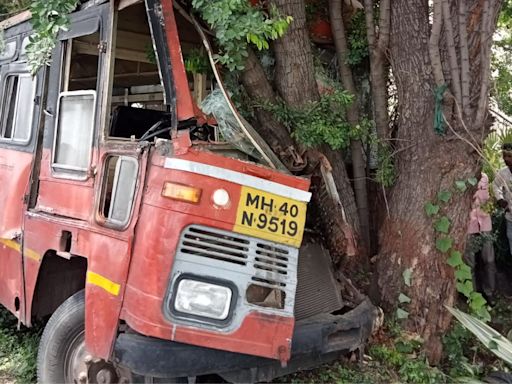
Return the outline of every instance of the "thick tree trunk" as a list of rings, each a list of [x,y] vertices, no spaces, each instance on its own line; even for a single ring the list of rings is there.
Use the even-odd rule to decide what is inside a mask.
[[[286,127],[276,121],[271,112],[265,110],[261,108],[256,108],[256,115],[259,124],[258,127],[260,133],[265,139],[287,167],[291,170],[303,167],[305,163],[300,155],[298,150]],[[245,68],[242,74],[242,82],[248,94],[255,102],[262,101],[273,103],[277,102],[277,98],[266,76],[264,70],[254,52],[249,51],[249,55],[245,64]]]
[[[445,136],[436,135],[433,128],[434,106],[433,92],[436,88],[429,51],[429,5],[427,0],[394,0],[391,12],[391,36],[390,49],[392,69],[396,80],[399,101],[398,142],[396,165],[399,177],[389,199],[390,215],[385,221],[380,233],[381,250],[377,267],[379,274],[378,281],[384,305],[389,309],[397,308],[399,294],[403,293],[412,298],[411,303],[401,306],[409,312],[407,327],[421,335],[426,341],[426,347],[431,363],[438,363],[442,350],[441,337],[449,325],[451,317],[442,304],[452,305],[455,297],[455,281],[452,268],[445,263],[448,256],[436,251],[436,234],[433,228],[433,221],[425,213],[424,207],[427,202],[436,202],[436,196],[440,191],[452,189],[455,181],[474,176],[478,168],[478,158],[472,147],[458,137],[468,138],[468,132],[462,126],[455,109],[444,108],[450,127]],[[463,251],[467,221],[470,208],[471,192],[467,191],[464,195],[455,195],[442,209],[451,222],[450,235],[454,241],[454,249]],[[445,51],[452,42],[441,41],[440,57],[445,59],[442,67],[453,73],[453,57]],[[477,9],[481,1],[473,0],[473,29],[481,20]],[[411,287],[406,286],[402,274],[407,268],[412,270]],[[473,61],[472,65],[485,69],[485,54],[483,59]],[[480,47],[476,38],[476,44],[469,48],[477,58]],[[478,131],[486,127],[469,125],[469,131]],[[475,88],[471,96],[478,98],[480,90]],[[483,140],[479,135],[476,140]],[[460,82],[455,85],[460,88]]]
[[[310,101],[316,101],[320,98],[314,70],[313,56],[311,50],[311,45],[306,25],[305,0],[272,0],[272,2],[277,8],[282,15],[288,15],[293,17],[293,20],[284,36],[274,42],[274,49],[276,61],[275,70],[275,81],[276,87],[280,95],[290,107],[299,107]]]

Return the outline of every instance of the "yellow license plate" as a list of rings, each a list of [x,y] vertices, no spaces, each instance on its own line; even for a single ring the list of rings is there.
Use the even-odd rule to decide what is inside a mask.
[[[241,192],[234,231],[244,234],[297,247],[299,247],[302,241],[306,214],[306,203],[298,201],[277,195],[252,188],[243,186]]]

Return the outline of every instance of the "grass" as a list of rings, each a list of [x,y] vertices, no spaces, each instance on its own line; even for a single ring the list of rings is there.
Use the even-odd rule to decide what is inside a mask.
[[[36,369],[37,349],[42,329],[41,325],[30,329],[23,327],[18,332],[17,327],[17,319],[9,312],[0,306],[0,383],[34,383],[36,379]]]

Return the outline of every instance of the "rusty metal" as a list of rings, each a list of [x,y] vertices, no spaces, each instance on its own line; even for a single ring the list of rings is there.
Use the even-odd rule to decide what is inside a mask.
[[[323,313],[330,313],[342,309],[343,305],[340,288],[333,277],[332,264],[329,253],[319,244],[310,243],[301,247],[299,254],[298,282],[295,307],[295,317],[297,321]]]

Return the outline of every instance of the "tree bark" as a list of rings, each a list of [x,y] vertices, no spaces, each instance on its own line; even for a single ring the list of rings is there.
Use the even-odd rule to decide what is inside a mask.
[[[320,98],[315,76],[313,58],[308,32],[306,25],[305,0],[272,0],[272,2],[277,8],[282,15],[288,15],[293,17],[293,20],[284,36],[274,42],[274,49],[276,61],[275,70],[275,81],[276,87],[280,95],[290,107],[299,107],[310,101],[316,101]]]
[[[353,127],[359,123],[359,104],[357,96],[357,91],[355,87],[352,72],[346,61],[348,54],[348,48],[344,24],[342,16],[342,0],[329,0],[329,7],[331,26],[334,38],[338,62],[339,70],[343,86],[354,98],[347,110],[347,120]],[[357,206],[360,224],[360,233],[366,249],[365,256],[370,248],[370,236],[369,213],[367,189],[366,166],[364,158],[362,144],[360,140],[352,140],[350,144],[353,166],[354,188]]]
[[[427,202],[436,202],[436,195],[441,191],[452,189],[455,181],[474,176],[478,168],[478,158],[472,147],[456,137],[464,137],[467,132],[455,111],[445,117],[450,127],[445,136],[435,135],[433,127],[434,101],[433,94],[436,84],[432,69],[434,63],[429,56],[429,5],[427,0],[394,0],[391,14],[391,38],[390,45],[391,63],[397,86],[399,110],[397,143],[405,143],[397,147],[396,166],[399,177],[391,192],[389,201],[390,215],[386,218],[380,233],[381,251],[377,262],[378,282],[383,304],[389,311],[397,307],[399,294],[403,293],[412,298],[411,303],[402,305],[410,314],[406,323],[407,328],[421,335],[426,342],[425,347],[431,363],[439,362],[442,350],[441,338],[450,324],[451,317],[442,304],[453,305],[455,296],[455,280],[452,268],[445,263],[448,256],[436,250],[436,233],[433,228],[433,220],[425,214],[424,207]],[[450,234],[456,250],[463,251],[471,199],[471,190],[462,195],[454,195],[448,204],[442,205],[443,212],[451,221]],[[485,69],[488,58],[478,39],[470,39],[469,52],[474,53],[470,71],[480,73]],[[411,287],[405,286],[402,273],[409,267],[412,271]],[[441,59],[450,60],[446,50],[450,42],[440,41]],[[473,0],[469,2],[474,15],[478,15],[476,8],[482,6],[482,1]],[[481,88],[473,87],[470,97],[478,99],[481,94]],[[477,29],[482,21],[481,17],[471,26]],[[473,106],[472,114],[481,103],[477,102]],[[492,13],[497,12],[500,6],[496,3]],[[449,6],[454,7],[457,1],[451,0]],[[450,68],[449,62],[443,62],[443,67]],[[469,125],[469,132],[476,127]]]
[[[256,108],[256,116],[259,124],[258,129],[260,133],[266,140],[287,167],[292,171],[296,169],[301,168],[305,165],[304,161],[300,155],[296,145],[286,127],[276,121],[271,113],[262,108]],[[272,103],[277,103],[277,98],[266,76],[264,70],[254,52],[249,51],[248,59],[245,64],[245,68],[242,74],[242,82],[248,94],[255,102],[264,101]]]
[[[388,61],[386,55],[388,49],[389,41],[390,7],[390,0],[382,0],[380,3],[379,33],[377,38],[373,12],[374,0],[364,0],[367,36],[370,53],[370,73],[376,130],[378,138],[382,140],[388,139],[388,126],[389,126],[387,81]]]

